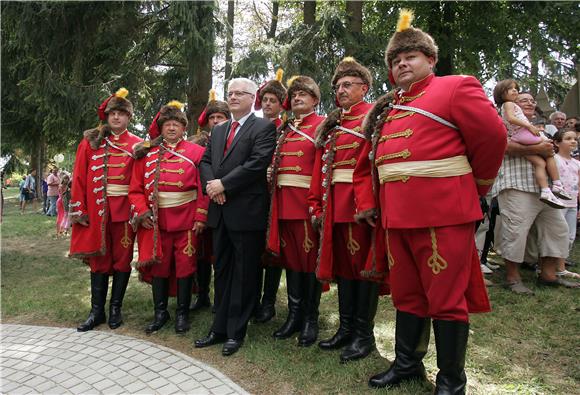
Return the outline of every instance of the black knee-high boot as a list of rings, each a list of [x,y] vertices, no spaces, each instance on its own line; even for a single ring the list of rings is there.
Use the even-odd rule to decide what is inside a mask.
[[[461,395],[465,394],[467,380],[464,368],[469,331],[469,324],[461,321],[454,321],[434,320],[433,323],[437,352],[437,363],[439,370],[436,379],[435,395]]]
[[[337,277],[339,313],[339,327],[335,335],[330,339],[319,342],[319,348],[328,350],[341,348],[351,342],[352,338],[353,313],[355,308],[354,303],[354,293],[355,281]]]
[[[186,333],[190,328],[188,320],[189,318],[189,308],[191,301],[193,278],[194,277],[190,276],[189,277],[177,279],[177,304],[176,308],[175,331],[176,333],[181,334]]]
[[[113,275],[112,289],[111,294],[109,310],[109,317],[108,324],[111,329],[115,329],[121,326],[123,322],[123,319],[121,311],[123,301],[126,289],[130,278],[131,272],[115,272]]]
[[[169,279],[165,278],[153,277],[151,285],[152,285],[152,289],[155,315],[154,316],[154,321],[145,328],[145,333],[150,334],[159,330],[163,327],[170,318],[170,316],[167,310],[168,304]]]
[[[426,379],[425,369],[422,360],[426,353],[428,348],[430,332],[430,318],[422,318],[409,313],[397,311],[396,322],[395,345],[395,360],[389,369],[370,378],[369,382],[369,386],[375,388],[382,388],[388,386],[395,386],[405,381],[417,379],[422,380]]]
[[[317,339],[319,330],[318,322],[319,312],[319,306],[322,288],[322,284],[319,282],[314,273],[302,273],[304,287],[303,292],[304,304],[303,302],[304,320],[302,329],[298,338],[298,346],[307,347],[315,343]]]
[[[91,273],[90,275],[91,281],[91,310],[88,317],[85,322],[81,324],[77,327],[77,331],[82,332],[88,331],[101,324],[106,321],[105,308],[106,299],[108,287],[108,281],[109,275],[101,273]]]
[[[356,281],[357,292],[356,293],[356,305],[353,324],[354,332],[352,340],[343,350],[340,357],[341,362],[346,362],[364,358],[370,354],[375,349],[374,324],[374,319],[377,310],[379,289],[379,284],[371,281]]]
[[[290,337],[301,329],[303,320],[302,306],[303,302],[302,287],[303,287],[301,273],[286,269],[287,290],[288,296],[288,316],[283,326],[273,333],[273,337],[280,339],[285,339]]]
[[[282,270],[282,267],[272,266],[267,266],[265,270],[263,293],[261,304],[259,309],[255,317],[255,321],[259,323],[264,323],[269,321],[276,315],[275,307],[277,292],[279,287]]]

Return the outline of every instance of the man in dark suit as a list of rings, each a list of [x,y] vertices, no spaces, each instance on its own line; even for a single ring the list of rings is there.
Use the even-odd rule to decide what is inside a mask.
[[[236,78],[229,83],[227,96],[232,119],[214,127],[200,166],[202,185],[211,199],[207,223],[213,230],[215,265],[216,312],[209,335],[194,342],[197,349],[224,342],[222,353],[225,357],[234,354],[240,347],[246,334],[247,325],[256,304],[258,265],[265,246],[265,232],[269,207],[269,200],[266,170],[270,164],[275,145],[275,127],[272,122],[255,116],[251,111],[257,89],[253,82],[244,78]]]

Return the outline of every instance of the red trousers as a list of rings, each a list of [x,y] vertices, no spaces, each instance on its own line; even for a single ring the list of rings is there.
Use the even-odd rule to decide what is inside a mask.
[[[185,278],[191,276],[196,270],[196,264],[197,260],[196,255],[197,237],[192,230],[170,232],[161,230],[160,235],[163,258],[160,262],[151,266],[149,271],[152,277],[169,278],[173,270],[176,278]]]
[[[281,266],[293,271],[315,273],[317,257],[319,245],[319,236],[314,230],[309,220],[280,220],[279,224],[281,241],[280,258],[280,262]]]
[[[368,279],[361,277],[360,272],[364,270],[365,263],[371,246],[371,229],[367,224],[347,223],[335,223],[333,226],[333,236],[332,240],[333,246],[333,269],[334,275],[348,280],[368,281]]]
[[[469,322],[469,313],[492,311],[489,302],[475,247],[473,223],[432,228],[406,229],[388,229],[386,237],[389,258],[390,272],[389,276],[392,299],[396,309],[422,317],[430,317],[434,319]]]
[[[131,272],[131,263],[133,259],[133,248],[135,236],[131,226],[126,222],[108,222],[107,226],[107,230],[105,234],[106,240],[106,254],[102,256],[89,257],[89,265],[92,273],[103,273],[112,274],[115,272]]]

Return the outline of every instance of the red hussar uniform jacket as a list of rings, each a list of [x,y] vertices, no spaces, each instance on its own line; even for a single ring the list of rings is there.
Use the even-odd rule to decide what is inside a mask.
[[[143,140],[127,131],[118,136],[113,135],[109,127],[106,125],[99,128],[89,130],[85,132],[85,137],[81,142],[77,150],[73,174],[70,207],[70,214],[74,222],[74,217],[88,219],[89,227],[73,223],[70,251],[70,257],[84,258],[105,255],[108,247],[106,243],[107,222],[128,222],[130,213],[129,201],[127,195],[134,162],[132,151],[134,145]]]
[[[362,161],[368,160],[369,147],[365,141],[361,126],[365,116],[373,105],[365,102],[359,102],[347,111],[337,110],[331,114],[326,122],[319,129],[317,137],[317,145],[323,149],[324,153],[316,162],[309,198],[309,209],[314,219],[322,224],[322,230],[321,245],[317,275],[319,279],[328,281],[333,278],[333,223],[354,223],[357,212],[357,203],[363,207],[374,206],[374,198],[372,192],[372,181],[369,173],[362,175],[354,175],[355,166]],[[358,252],[357,243],[350,241]],[[361,254],[369,251],[360,251]]]
[[[484,94],[480,84],[475,78],[468,76],[436,77],[432,74],[424,79],[413,84],[407,92],[395,96],[395,104],[417,107],[435,114],[457,126],[460,130],[455,130],[436,121],[411,111],[399,110],[390,111],[381,131],[373,161],[380,181],[380,201],[387,204],[381,205],[381,221],[385,228],[420,228],[461,224],[475,221],[482,218],[478,197],[485,195],[491,186],[503,158],[503,148],[506,144],[505,129],[492,104]],[[431,171],[440,171],[434,166],[441,167],[441,172],[454,172],[459,175],[439,177],[414,176],[414,164],[421,166],[422,161],[442,161],[438,162],[428,162]]]
[[[273,159],[272,182],[272,197],[267,240],[267,249],[276,255],[280,254],[279,220],[309,220],[307,197],[316,157],[320,155],[320,151],[315,148],[314,137],[317,127],[325,118],[312,112],[300,121],[291,121],[282,128]],[[301,134],[292,129],[290,122],[294,122],[293,127],[299,130]],[[313,239],[317,238],[312,234]]]
[[[188,141],[180,141],[177,146],[172,148],[162,143],[162,139],[158,138],[151,143],[150,147],[143,146],[140,150],[149,151],[145,154],[136,152],[137,156],[145,155],[136,161],[129,193],[131,204],[133,224],[136,228],[139,247],[138,265],[154,264],[160,261],[161,255],[160,231],[174,232],[179,231],[190,231],[191,245],[191,255],[195,254],[196,241],[191,231],[196,221],[206,222],[209,199],[202,192],[198,168],[199,163],[204,152],[204,148]],[[155,227],[151,230],[138,226],[140,220],[152,213]]]
[[[394,304],[400,310],[434,318],[468,321],[467,313],[489,311],[490,307],[473,242],[473,223],[482,217],[478,196],[484,196],[491,186],[501,164],[506,144],[506,132],[501,120],[476,79],[469,76],[436,77],[432,74],[412,84],[407,92],[390,94],[380,99],[368,115],[364,134],[371,139],[372,152],[369,156],[380,209],[380,218],[374,238],[376,242],[371,272],[385,274],[392,268],[391,286]],[[424,292],[427,302],[411,306],[402,294],[409,292]],[[442,122],[420,113],[421,109],[442,118]],[[405,106],[419,109],[389,108],[390,105]],[[369,210],[371,206],[359,206],[359,210]],[[369,170],[357,167],[357,173]]]

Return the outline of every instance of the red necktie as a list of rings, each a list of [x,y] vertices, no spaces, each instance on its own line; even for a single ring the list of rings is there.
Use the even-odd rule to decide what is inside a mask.
[[[235,136],[235,132],[238,126],[239,126],[239,122],[235,121],[233,122],[232,123],[231,128],[227,139],[224,151],[224,155],[225,154],[231,145],[233,141]]]

